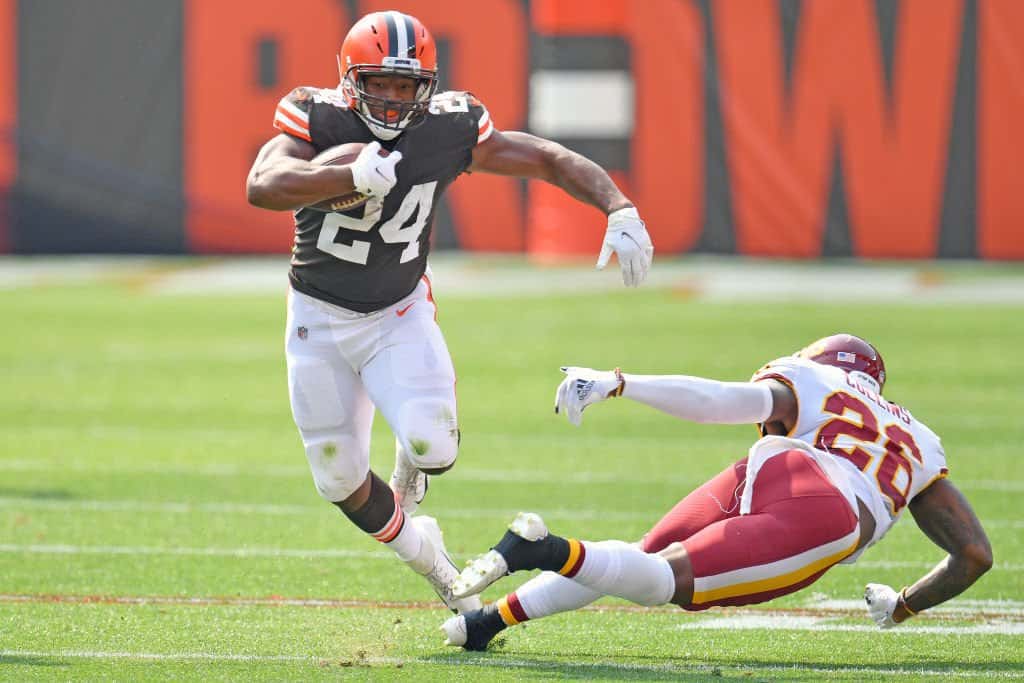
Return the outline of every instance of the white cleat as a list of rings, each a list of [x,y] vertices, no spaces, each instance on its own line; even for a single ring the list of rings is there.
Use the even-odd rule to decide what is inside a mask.
[[[466,597],[460,596],[456,597],[453,593],[453,585],[458,576],[458,569],[448,554],[444,545],[442,533],[437,522],[433,517],[425,516],[418,516],[411,520],[426,542],[430,543],[435,550],[432,566],[426,573],[422,574],[430,583],[438,595],[449,609],[458,614],[482,608],[480,599],[474,596]]]
[[[445,645],[450,646],[460,647],[466,644],[468,637],[465,617],[461,615],[457,615],[448,619],[439,627],[445,636]]]
[[[520,512],[513,521],[509,524],[509,530],[524,540],[533,542],[545,538],[548,534],[548,530],[544,522],[540,516],[535,513]]]
[[[509,574],[507,559],[496,550],[492,549],[469,562],[454,582],[452,590],[454,597],[461,598],[478,594],[503,577]],[[509,526],[509,531],[527,541],[532,542],[545,538],[548,534],[546,526],[540,516],[534,513],[520,512]]]
[[[429,485],[428,476],[410,463],[399,450],[396,455],[396,464],[390,479],[389,484],[400,506],[407,517],[412,517],[424,499]]]
[[[509,573],[506,559],[497,551],[492,549],[468,563],[453,583],[452,590],[453,596],[459,598],[476,595],[482,592],[491,585]]]

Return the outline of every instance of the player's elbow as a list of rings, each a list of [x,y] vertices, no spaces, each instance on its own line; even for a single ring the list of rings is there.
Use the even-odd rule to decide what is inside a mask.
[[[984,542],[972,544],[966,549],[966,555],[975,571],[977,578],[991,569],[993,565],[993,555],[991,547],[986,538]]]
[[[267,189],[264,183],[261,182],[261,174],[254,168],[248,176],[246,183],[246,195],[248,203],[259,208],[268,208],[266,205],[269,199]]]
[[[261,181],[260,177],[256,173],[248,179],[246,187],[246,195],[248,203],[253,206],[264,209],[275,210],[284,210],[290,207],[280,201],[279,193],[274,192],[273,188],[266,183]]]
[[[961,548],[959,553],[960,559],[966,567],[972,579],[976,580],[993,567],[993,556],[991,547],[986,538],[979,541],[970,543]]]
[[[538,167],[537,178],[548,182],[558,184],[561,179],[573,176],[573,166],[576,154],[562,145],[551,140],[542,140],[539,144],[537,150],[539,154],[540,163]]]

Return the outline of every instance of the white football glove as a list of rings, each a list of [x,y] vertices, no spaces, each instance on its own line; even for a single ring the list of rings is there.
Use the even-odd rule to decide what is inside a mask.
[[[621,267],[624,284],[629,287],[636,287],[645,280],[653,258],[654,248],[644,224],[634,206],[609,213],[606,233],[596,266],[600,270],[606,266],[613,251],[617,256]]]
[[[366,145],[360,152],[358,156],[350,165],[354,187],[356,191],[368,196],[385,197],[397,183],[395,166],[403,158],[400,152],[392,152],[385,156],[378,155],[381,148],[380,142],[375,141]]]
[[[571,424],[577,426],[581,424],[583,410],[588,406],[619,394],[622,381],[614,371],[599,371],[588,368],[567,366],[560,369],[566,376],[560,384],[556,392],[555,412],[565,414]]]
[[[887,585],[881,584],[869,583],[866,587],[864,596],[868,611],[870,616],[881,629],[888,629],[897,625],[892,616],[899,599],[899,593]]]

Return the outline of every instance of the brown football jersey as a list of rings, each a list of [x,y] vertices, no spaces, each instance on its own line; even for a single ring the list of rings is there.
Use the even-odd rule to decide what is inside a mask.
[[[397,183],[383,200],[372,198],[361,206],[347,212],[325,212],[305,207],[295,211],[295,233],[290,272],[292,287],[305,294],[357,312],[372,312],[393,304],[409,294],[418,284],[426,269],[433,218],[441,193],[471,164],[473,148],[492,134],[493,126],[485,106],[466,92],[446,92],[435,95],[424,120],[390,141],[380,141],[383,148],[403,155],[396,167]],[[372,142],[375,138],[357,114],[349,109],[337,90],[303,87],[295,89],[278,104],[273,125],[283,132],[311,143],[318,151],[349,142]]]

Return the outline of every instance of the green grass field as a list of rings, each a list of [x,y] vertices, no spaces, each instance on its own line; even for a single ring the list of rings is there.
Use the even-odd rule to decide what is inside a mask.
[[[283,354],[284,293],[155,295],[145,275],[0,290],[0,679],[9,680],[313,680],[338,678],[432,680],[934,680],[1024,677],[1024,460],[1024,305],[859,302],[857,292],[831,303],[717,303],[682,296],[669,286],[596,293],[480,296],[437,290],[441,321],[456,363],[463,439],[458,467],[434,481],[422,511],[440,519],[449,549],[460,560],[489,548],[518,510],[540,511],[554,531],[586,538],[636,539],[688,490],[744,454],[756,436],[752,428],[689,425],[626,401],[593,407],[577,430],[550,409],[562,363],[744,380],[766,360],[795,350],[812,339],[841,329],[864,335],[882,348],[889,370],[888,397],[905,404],[944,438],[953,480],[967,493],[990,534],[997,564],[968,594],[891,632],[877,632],[858,602],[867,581],[907,585],[943,558],[907,517],[856,565],[836,567],[807,591],[761,607],[690,614],[671,608],[635,609],[618,599],[507,631],[487,654],[444,648],[438,627],[447,616],[426,584],[316,496],[289,412]],[[393,460],[393,439],[379,420],[373,442],[373,467],[386,480]],[[515,576],[489,589],[484,598],[494,600],[524,580]],[[998,270],[1022,279],[1020,268]]]

